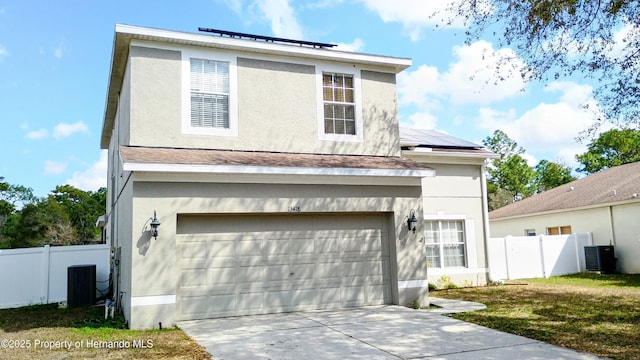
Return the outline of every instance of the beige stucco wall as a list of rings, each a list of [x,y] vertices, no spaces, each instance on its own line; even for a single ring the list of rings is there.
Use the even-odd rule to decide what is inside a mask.
[[[608,245],[611,241],[615,246],[615,250],[618,261],[618,270],[625,273],[640,273],[640,246],[640,224],[638,220],[640,216],[640,203],[634,203],[577,210],[509,219],[490,219],[490,231],[491,237],[502,237],[510,235],[523,237],[525,229],[535,229],[537,234],[546,234],[546,227],[571,226],[572,233],[592,233],[594,245]]]
[[[482,181],[482,165],[464,164],[447,164],[429,163],[428,165],[436,170],[436,176],[422,179],[423,193],[423,205],[425,218],[435,220],[457,219],[465,221],[465,225],[473,229],[467,229],[467,268],[429,268],[429,283],[440,284],[447,277],[453,283],[459,286],[479,285],[481,286],[487,283],[488,266],[486,254],[483,212]]]
[[[428,304],[427,286],[406,286],[398,289],[398,283],[413,280],[427,280],[423,247],[422,227],[415,234],[407,232],[406,217],[410,209],[416,209],[417,215],[421,216],[421,186],[370,186],[253,184],[201,183],[134,182],[132,223],[130,236],[132,240],[130,249],[132,259],[130,295],[134,297],[151,297],[175,295],[178,272],[175,255],[177,217],[178,213],[193,214],[250,213],[287,213],[289,206],[300,206],[302,213],[379,212],[391,213],[390,220],[393,230],[390,240],[397,265],[391,259],[394,302],[407,305],[417,298],[422,304]],[[130,325],[134,328],[158,327],[160,321],[165,327],[175,322],[175,304],[130,307]],[[155,209],[161,224],[157,240],[150,237],[148,225]]]
[[[615,251],[618,262],[619,268],[623,273],[640,274],[640,203],[620,205],[611,208],[612,213],[615,247]]]
[[[490,219],[490,233],[491,237],[502,237],[510,235],[515,236],[525,236],[525,229],[535,229],[537,235],[545,235],[547,227],[571,226],[572,233],[583,233],[592,232],[595,244],[608,244],[613,239],[613,235],[608,207],[595,208],[573,211],[537,215],[519,218],[509,219]]]
[[[297,64],[295,59],[255,59],[248,53],[237,53],[238,115],[238,136],[195,135],[182,133],[182,51],[138,46],[131,46],[129,60],[130,76],[124,81],[130,83],[130,140],[127,145],[166,147],[231,149],[236,150],[331,154],[360,154],[386,156],[399,156],[395,73],[357,68],[349,64],[336,64],[360,75],[361,83],[363,130],[363,141],[338,141],[320,140],[318,132],[318,107],[316,66],[308,60]],[[318,64],[322,68],[328,64]]]

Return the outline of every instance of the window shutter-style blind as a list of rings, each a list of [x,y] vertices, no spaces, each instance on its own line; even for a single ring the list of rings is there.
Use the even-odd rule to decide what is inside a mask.
[[[191,126],[198,127],[229,128],[229,63],[219,61],[200,59],[190,59],[191,89]]]

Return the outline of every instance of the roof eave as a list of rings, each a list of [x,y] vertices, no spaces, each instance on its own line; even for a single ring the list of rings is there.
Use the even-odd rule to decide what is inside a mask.
[[[489,152],[484,153],[458,152],[438,152],[437,150],[426,152],[418,152],[414,150],[402,150],[402,156],[422,163],[423,162],[428,161],[442,163],[447,163],[451,161],[455,163],[467,163],[471,162],[475,164],[482,165],[488,160],[499,158],[500,155]]]

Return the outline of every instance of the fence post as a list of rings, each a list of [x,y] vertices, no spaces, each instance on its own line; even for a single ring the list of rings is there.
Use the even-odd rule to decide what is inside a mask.
[[[506,279],[510,279],[509,268],[509,263],[508,248],[507,243],[509,238],[511,238],[511,236],[509,235],[505,237],[504,238],[504,253],[505,257],[506,273]]]
[[[574,242],[574,247],[576,252],[576,256],[577,272],[582,272],[580,260],[579,241],[578,242],[579,236],[575,233],[570,236],[570,237]]]
[[[545,256],[543,243],[544,241],[544,236],[542,235],[540,236],[539,237],[539,245],[540,261],[541,265],[542,275],[543,278],[547,278],[546,274],[545,263]]]
[[[50,268],[50,245],[46,244],[43,249],[43,270],[44,272],[42,277],[43,283],[43,295],[41,298],[43,304],[48,304],[49,300],[49,292],[50,284],[49,286],[50,273],[51,269]]]

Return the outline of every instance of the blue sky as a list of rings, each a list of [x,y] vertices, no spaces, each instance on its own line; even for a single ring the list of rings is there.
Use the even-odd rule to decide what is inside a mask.
[[[573,139],[591,124],[591,118],[579,108],[582,102],[593,103],[590,85],[569,80],[546,84],[524,83],[516,76],[511,76],[508,65],[497,70],[508,79],[496,86],[490,80],[498,57],[512,54],[510,49],[499,49],[488,39],[464,46],[463,28],[435,29],[438,18],[428,15],[441,8],[444,1],[403,0],[400,7],[397,2],[385,0],[317,0],[307,1],[285,0],[226,0],[152,1],[148,0],[72,1],[0,0],[0,116],[2,127],[0,134],[0,174],[6,182],[32,187],[36,195],[45,196],[58,185],[67,183],[85,190],[93,190],[106,185],[106,154],[100,151],[99,140],[104,111],[115,23],[193,32],[202,27],[339,44],[344,50],[411,58],[414,65],[398,76],[398,101],[401,126],[439,130],[477,143],[500,128],[527,150],[526,157],[532,166],[542,159],[562,161],[575,168],[574,154],[585,152],[586,146]]]

